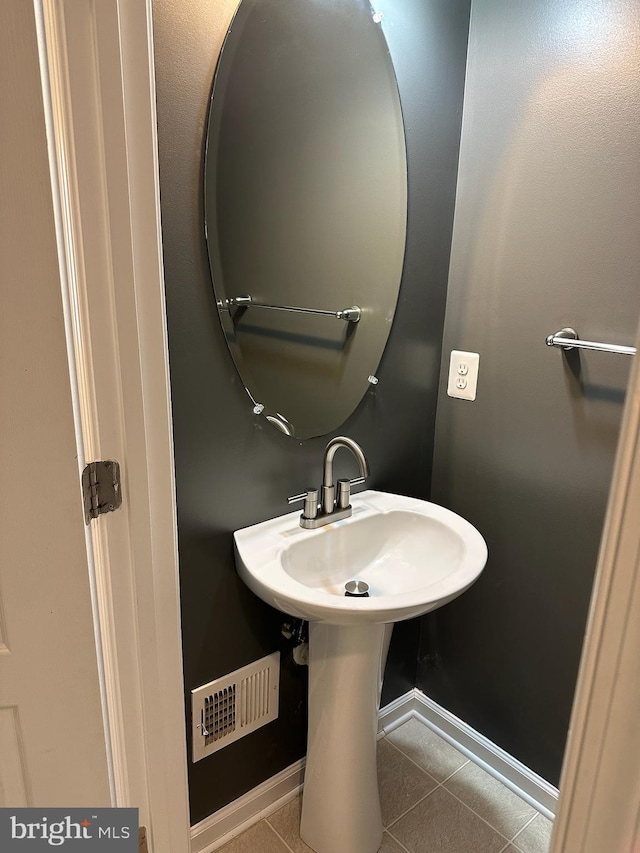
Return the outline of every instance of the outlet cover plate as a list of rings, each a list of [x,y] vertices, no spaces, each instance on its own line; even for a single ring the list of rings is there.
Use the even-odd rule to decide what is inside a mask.
[[[476,399],[479,362],[479,354],[470,352],[454,350],[451,353],[448,381],[447,393],[450,397],[472,401]]]

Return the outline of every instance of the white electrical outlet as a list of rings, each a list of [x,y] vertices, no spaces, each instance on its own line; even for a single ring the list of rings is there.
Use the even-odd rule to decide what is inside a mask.
[[[473,401],[476,397],[479,362],[479,354],[469,352],[453,350],[451,353],[447,393],[451,397]]]

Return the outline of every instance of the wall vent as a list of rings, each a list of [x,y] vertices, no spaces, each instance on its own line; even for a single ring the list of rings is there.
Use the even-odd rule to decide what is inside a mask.
[[[277,652],[192,691],[192,718],[193,762],[198,761],[277,718],[278,714],[280,653]]]

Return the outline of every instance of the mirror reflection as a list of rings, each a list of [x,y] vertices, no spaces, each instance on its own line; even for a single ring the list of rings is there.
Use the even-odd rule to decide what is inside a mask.
[[[407,180],[404,132],[396,78],[379,17],[365,0],[242,0],[228,33],[215,76],[207,134],[205,164],[205,209],[208,252],[217,303],[228,346],[255,408],[280,430],[301,439],[321,435],[337,428],[356,408],[379,364],[389,334],[399,290],[405,245]]]

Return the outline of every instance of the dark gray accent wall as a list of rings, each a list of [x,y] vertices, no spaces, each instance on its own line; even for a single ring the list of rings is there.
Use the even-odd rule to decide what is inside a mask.
[[[490,558],[481,579],[460,599],[423,620],[417,684],[428,694],[553,783],[558,782],[629,368],[628,357],[593,352],[570,358],[545,346],[545,337],[567,325],[575,327],[584,339],[632,344],[640,310],[640,116],[637,65],[640,8],[631,0],[603,4],[596,0],[473,0],[457,198],[445,327],[432,498],[467,517],[486,536]],[[480,353],[478,396],[474,403],[445,396],[448,359],[452,348]]]
[[[281,647],[283,657],[280,719],[189,768],[192,821],[197,822],[301,757],[305,752],[306,672],[294,665],[280,635],[282,615],[259,602],[238,580],[233,562],[232,530],[287,512],[286,498],[321,477],[321,458],[326,438],[299,442],[281,434],[255,415],[230,357],[220,327],[210,281],[203,230],[202,173],[203,137],[211,82],[221,42],[234,4],[201,0],[155,0],[154,15],[161,198],[175,443],[186,702],[190,690]],[[369,486],[427,498],[430,489],[436,399],[453,214],[470,0],[401,0],[384,9],[386,30],[397,72],[406,128],[409,181],[408,239],[400,297],[392,332],[378,375],[379,382],[340,431],[359,441],[369,457],[372,473]],[[419,623],[398,624],[390,653],[383,699],[386,703],[414,685]],[[347,455],[337,454],[339,477],[353,472]]]

